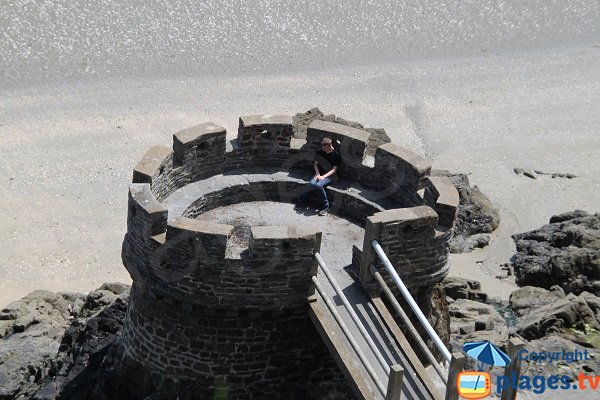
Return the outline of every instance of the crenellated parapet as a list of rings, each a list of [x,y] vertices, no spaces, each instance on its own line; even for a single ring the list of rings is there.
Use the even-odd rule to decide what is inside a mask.
[[[420,156],[402,147],[392,143],[383,144],[376,149],[373,166],[367,165],[365,158],[370,132],[336,123],[314,120],[309,126],[306,140],[292,139],[292,118],[287,116],[259,116],[240,116],[237,140],[233,140],[233,148],[226,152],[226,130],[213,123],[206,123],[176,133],[173,138],[173,147],[156,146],[149,149],[134,169],[133,183],[150,183],[152,191],[160,202],[182,186],[216,175],[230,173],[241,169],[270,168],[286,171],[297,169],[309,169],[315,152],[325,136],[331,137],[342,158],[342,165],[339,170],[339,178],[358,184],[369,190],[378,192],[380,198],[396,202],[400,206],[416,206],[424,203],[418,192],[426,186],[431,164]]]
[[[238,136],[239,150],[229,158],[232,166],[236,166],[236,159],[246,160],[247,166],[258,167],[279,167],[285,164],[288,160],[290,156],[290,143],[292,136],[292,116],[277,115],[273,116],[255,115],[253,116],[242,116],[239,120]]]
[[[315,274],[317,265],[313,255],[320,246],[321,234],[313,229],[298,227],[251,227],[248,247],[241,254],[228,251],[235,239],[233,226],[213,223],[182,217],[168,223],[166,211],[154,198],[147,184],[133,184],[130,188],[129,203],[128,230],[123,249],[123,262],[135,280],[142,282],[147,288],[166,297],[199,305],[222,308],[271,310],[305,306],[311,276]]]
[[[225,168],[226,129],[212,123],[205,123],[178,132],[173,135],[173,144],[172,149],[162,146],[155,146],[148,150],[141,160],[134,168],[133,183],[150,183],[152,191],[160,202],[175,190],[188,184],[223,172]]]

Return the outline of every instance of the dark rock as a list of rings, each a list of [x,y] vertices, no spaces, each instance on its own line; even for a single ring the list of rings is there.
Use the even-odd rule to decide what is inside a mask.
[[[518,316],[517,330],[520,335],[529,340],[541,338],[551,333],[565,333],[568,328],[581,329],[592,329],[600,332],[600,298],[589,293],[585,292],[578,296],[573,294],[565,295],[561,288],[556,286],[550,291],[533,287],[526,287],[519,289],[511,294],[510,302]]]
[[[100,290],[92,292],[87,296],[76,293],[54,293],[46,291],[35,291],[21,299],[4,307],[0,313],[0,375],[0,399],[24,398],[39,399],[56,399],[60,388],[74,365],[84,364],[89,365],[98,346],[93,344],[104,339],[101,332],[106,331],[116,332],[121,323],[108,323],[104,317],[82,318],[73,319],[73,314],[92,316],[104,309],[108,304],[108,294],[116,299],[115,291],[124,294],[127,287],[120,284],[104,284]],[[88,343],[85,347],[73,346],[71,341],[76,341]],[[74,333],[80,331],[86,332],[86,340],[79,339],[82,335]],[[94,325],[99,327],[93,332]]]
[[[485,302],[488,297],[486,293],[481,292],[481,287],[479,281],[456,277],[446,277],[442,283],[443,284],[446,295],[454,300],[461,299],[466,299],[481,302]]]
[[[0,332],[4,336],[0,343],[0,399],[9,399],[17,396],[30,397],[44,378],[48,375],[51,369],[53,360],[58,350],[61,336],[68,325],[69,311],[69,302],[61,295],[46,291],[35,291],[18,301],[11,303],[2,309],[1,315],[3,319]]]
[[[321,112],[320,109],[315,107],[311,109],[304,113],[299,113],[294,116],[292,120],[293,128],[293,137],[302,139],[306,138],[307,134],[308,125],[314,120],[322,120],[331,122],[335,121],[335,115],[326,115]]]
[[[432,170],[431,176],[445,176],[449,177],[459,193],[460,202],[455,223],[454,232],[454,236],[450,244],[450,250],[454,253],[459,253],[468,252],[479,246],[485,246],[489,241],[489,236],[481,235],[491,233],[498,227],[500,220],[500,216],[498,211],[492,204],[488,198],[481,192],[477,186],[471,186],[466,174],[454,174],[444,170]]]
[[[572,179],[578,176],[575,175],[570,173],[548,173],[538,170],[534,170],[535,173],[539,175],[548,175],[552,177],[553,178],[563,178]]]
[[[482,233],[467,237],[461,236],[455,236],[450,243],[450,251],[453,253],[461,253],[470,252],[477,248],[483,248],[490,244],[491,237],[489,234]]]
[[[558,286],[553,286],[549,291],[541,288],[530,286],[526,286],[511,293],[509,301],[516,314],[522,316],[530,313],[533,309],[548,305],[566,297],[564,291]]]
[[[539,172],[521,168],[514,168],[514,170],[515,174],[520,175],[522,175],[528,177],[532,179],[537,179],[537,177],[535,174]]]
[[[111,346],[113,345],[122,326],[126,310],[126,298],[117,298],[114,302],[84,324],[78,323],[72,324],[66,332],[61,343],[60,352],[57,358],[62,367],[57,376],[47,380],[40,392],[60,393],[60,399],[82,399],[95,398],[93,394],[100,371],[100,365]]]
[[[552,223],[556,223],[563,222],[571,220],[578,218],[584,218],[589,216],[590,214],[583,210],[574,210],[574,211],[562,213],[563,214],[556,215],[551,217],[549,222],[552,224]]]
[[[546,376],[557,375],[566,375],[571,377],[575,382],[577,375],[583,371],[598,373],[600,370],[600,358],[590,356],[598,353],[598,350],[577,344],[561,335],[553,334],[546,337],[528,342],[525,348],[528,352],[526,359],[522,364],[522,374],[531,376],[534,375],[542,375]],[[544,360],[538,359],[534,356],[529,359],[533,353],[537,354],[544,353],[552,353],[557,355],[561,359],[551,362]],[[563,352],[566,353],[580,355],[577,360],[562,359]]]
[[[476,301],[459,298],[449,305],[449,313],[451,317],[451,344],[453,351],[460,351],[464,342],[473,341],[488,340],[499,346],[505,346],[508,340],[509,329],[506,321],[499,313],[493,305],[481,303]]]
[[[450,339],[450,326],[451,322],[448,310],[448,305],[444,288],[442,284],[438,284],[431,290],[431,308],[427,313],[429,321],[443,343],[448,343]],[[430,349],[436,358],[442,360],[442,355],[425,332],[421,332],[422,337],[424,338]],[[416,326],[421,326],[421,324],[416,324]]]
[[[600,296],[600,213],[590,214],[580,210],[555,216],[551,218],[550,223],[536,230],[519,234],[513,235],[517,248],[517,252],[511,261],[516,277],[516,284],[542,287],[547,289],[554,285],[559,285],[567,292],[579,293],[586,291]]]

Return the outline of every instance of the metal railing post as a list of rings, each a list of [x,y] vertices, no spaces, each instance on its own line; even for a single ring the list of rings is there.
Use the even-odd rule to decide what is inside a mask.
[[[429,348],[420,335],[412,322],[401,306],[396,298],[391,291],[381,275],[372,264],[370,270],[375,279],[382,289],[393,307],[413,338],[419,346],[421,351],[424,353],[442,381],[446,384],[447,377],[440,367],[436,359]]]
[[[399,365],[396,364],[391,366],[389,378],[385,400],[400,400],[403,384],[404,373],[404,369]]]
[[[372,240],[372,245],[394,282],[418,319],[427,332],[429,336],[433,341],[438,349],[447,361],[451,361],[451,355],[450,353],[433,328],[425,316],[422,312],[405,285],[404,284],[388,258],[383,250],[377,241],[378,240]]]
[[[505,367],[504,380],[506,387],[502,389],[501,400],[515,400],[516,398],[518,388],[513,386],[510,382],[519,382],[521,367],[521,361],[519,358],[519,351],[524,348],[525,344],[520,338],[511,338],[509,341],[507,351],[511,360],[509,365]]]
[[[462,353],[458,352],[454,352],[451,359],[450,364],[446,392],[445,400],[459,400],[457,381],[459,373],[463,371],[466,358]]]

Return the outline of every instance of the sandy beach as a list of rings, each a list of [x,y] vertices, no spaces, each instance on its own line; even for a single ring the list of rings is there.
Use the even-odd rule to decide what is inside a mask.
[[[348,4],[344,10],[327,8],[322,2],[268,4],[264,1],[249,9],[237,8],[234,1],[201,9],[182,1],[172,8],[162,3],[141,6],[140,20],[128,20],[131,5],[107,4],[108,17],[81,0],[74,9],[57,0],[52,8],[35,2],[22,9],[11,3],[0,11],[0,181],[0,223],[4,233],[0,242],[0,305],[15,300],[36,289],[59,291],[90,291],[106,281],[130,282],[119,256],[125,228],[127,188],[133,166],[151,144],[170,144],[174,132],[207,120],[220,124],[235,138],[238,116],[253,114],[294,114],[314,107],[374,127],[385,128],[392,140],[430,159],[434,167],[469,174],[469,179],[483,191],[501,211],[502,222],[489,247],[452,258],[451,274],[481,280],[484,292],[506,298],[515,284],[493,278],[494,271],[515,252],[510,235],[544,225],[552,215],[579,208],[596,213],[600,200],[600,38],[598,30],[600,7],[596,2],[525,2],[517,7],[492,1],[483,2],[480,14],[462,4],[427,1],[421,14],[406,4]],[[574,180],[542,175],[535,180],[514,174],[514,167],[575,174]],[[212,23],[188,25],[196,13]],[[69,26],[68,22],[79,12],[83,16]]]

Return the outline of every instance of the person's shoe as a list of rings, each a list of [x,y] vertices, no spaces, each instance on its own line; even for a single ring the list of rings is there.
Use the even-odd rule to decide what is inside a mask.
[[[325,216],[329,213],[330,209],[331,208],[327,207],[319,211],[318,215],[321,216]]]
[[[304,209],[305,207],[306,206],[302,203],[298,203],[294,206],[294,210],[299,211]]]

